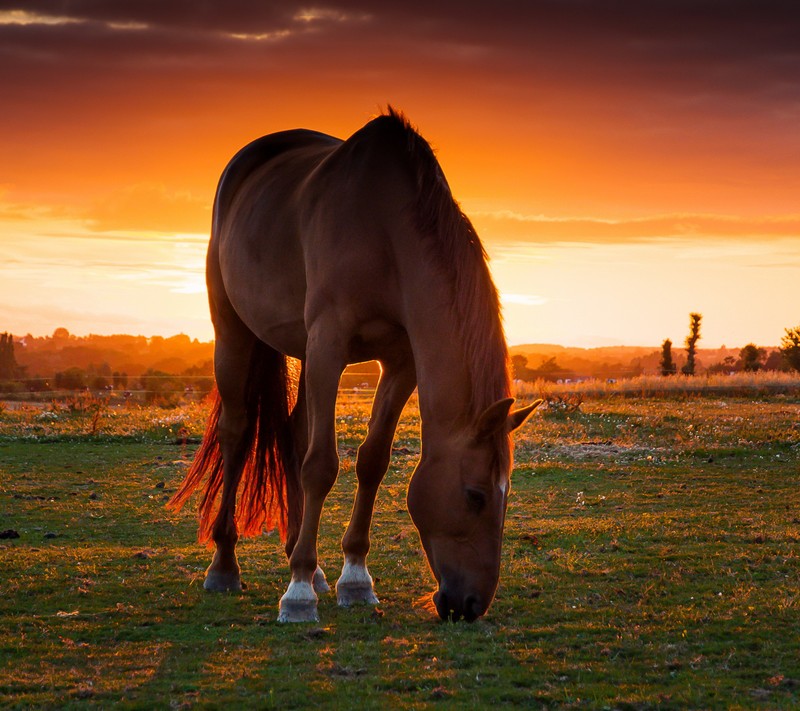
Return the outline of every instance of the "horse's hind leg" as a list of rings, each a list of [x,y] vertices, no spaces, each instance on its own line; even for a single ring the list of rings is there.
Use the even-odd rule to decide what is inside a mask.
[[[413,360],[410,356],[395,363],[385,363],[375,396],[367,437],[359,449],[356,467],[358,486],[351,519],[342,542],[344,564],[341,575],[336,585],[338,605],[347,606],[359,602],[374,604],[379,603],[373,588],[373,582],[366,565],[366,559],[370,546],[369,532],[377,491],[390,463],[391,447],[396,427],[403,408],[417,383]]]
[[[246,403],[246,388],[255,338],[248,332],[238,331],[234,334],[221,335],[218,331],[215,349],[215,375],[221,402],[221,410],[218,428],[218,437],[223,460],[223,480],[220,506],[212,528],[212,539],[216,545],[212,562],[206,572],[204,589],[214,591],[242,590],[243,586],[235,550],[238,538],[235,516],[236,495],[246,458],[249,454],[248,421]]]

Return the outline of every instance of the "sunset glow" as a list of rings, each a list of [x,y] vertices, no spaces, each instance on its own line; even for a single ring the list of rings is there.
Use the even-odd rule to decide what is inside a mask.
[[[346,138],[389,103],[403,110],[435,148],[457,201],[472,219],[489,252],[511,343],[551,342],[566,345],[657,345],[666,337],[682,342],[691,312],[703,313],[703,346],[778,345],[784,329],[800,324],[800,15],[794,3],[738,1],[719,3],[637,2],[423,3],[314,2],[253,3],[249,9],[214,3],[188,15],[172,4],[34,2],[0,4],[0,293],[0,331],[43,335],[62,325],[75,333],[186,334],[211,339],[203,272],[214,189],[226,161],[245,143],[268,132],[304,126]]]

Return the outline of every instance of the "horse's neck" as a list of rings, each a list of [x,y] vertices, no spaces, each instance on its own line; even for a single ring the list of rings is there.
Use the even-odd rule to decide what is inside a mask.
[[[417,375],[419,404],[423,427],[423,431],[442,428],[448,431],[468,425],[471,420],[470,410],[472,391],[469,369],[458,324],[446,304],[446,298],[434,288],[413,311],[407,327],[414,355]]]
[[[428,246],[421,242],[415,245],[406,233],[396,240],[395,251],[399,276],[401,309],[414,355],[418,386],[418,395],[424,432],[433,428],[450,432],[471,427],[477,418],[476,405],[480,408],[493,403],[474,403],[474,378],[486,378],[477,390],[481,400],[491,395],[485,391],[491,383],[506,381],[495,372],[478,372],[480,368],[467,359],[474,356],[464,344],[478,340],[466,330],[478,327],[473,323],[464,323],[453,306],[453,285],[436,260],[427,256]],[[487,358],[487,367],[505,368],[505,362],[495,363],[492,358]],[[481,337],[491,338],[492,324],[486,324],[486,334],[481,333]],[[496,399],[501,399],[507,395],[499,392]]]

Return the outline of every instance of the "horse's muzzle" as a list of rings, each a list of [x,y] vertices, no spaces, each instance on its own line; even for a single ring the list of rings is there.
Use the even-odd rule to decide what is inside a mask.
[[[484,603],[477,594],[465,594],[458,591],[447,591],[443,586],[433,596],[434,603],[438,614],[442,620],[457,621],[463,619],[468,622],[472,622],[485,613],[488,605]]]

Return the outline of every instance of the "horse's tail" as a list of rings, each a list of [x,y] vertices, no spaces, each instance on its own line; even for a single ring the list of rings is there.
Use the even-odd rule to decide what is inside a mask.
[[[282,539],[296,540],[302,514],[302,494],[299,475],[300,461],[296,452],[291,413],[294,403],[294,393],[287,358],[258,340],[249,367],[246,395],[247,428],[242,438],[241,450],[244,461],[239,487],[238,503],[235,518],[238,533],[243,536],[260,535],[264,529],[278,528]],[[218,429],[222,408],[221,399],[216,389],[213,394],[213,403],[202,442],[184,480],[167,505],[169,509],[179,510],[195,490],[201,489],[203,493],[200,503],[198,541],[209,544],[219,509],[219,493],[223,483],[223,458],[218,436]]]

